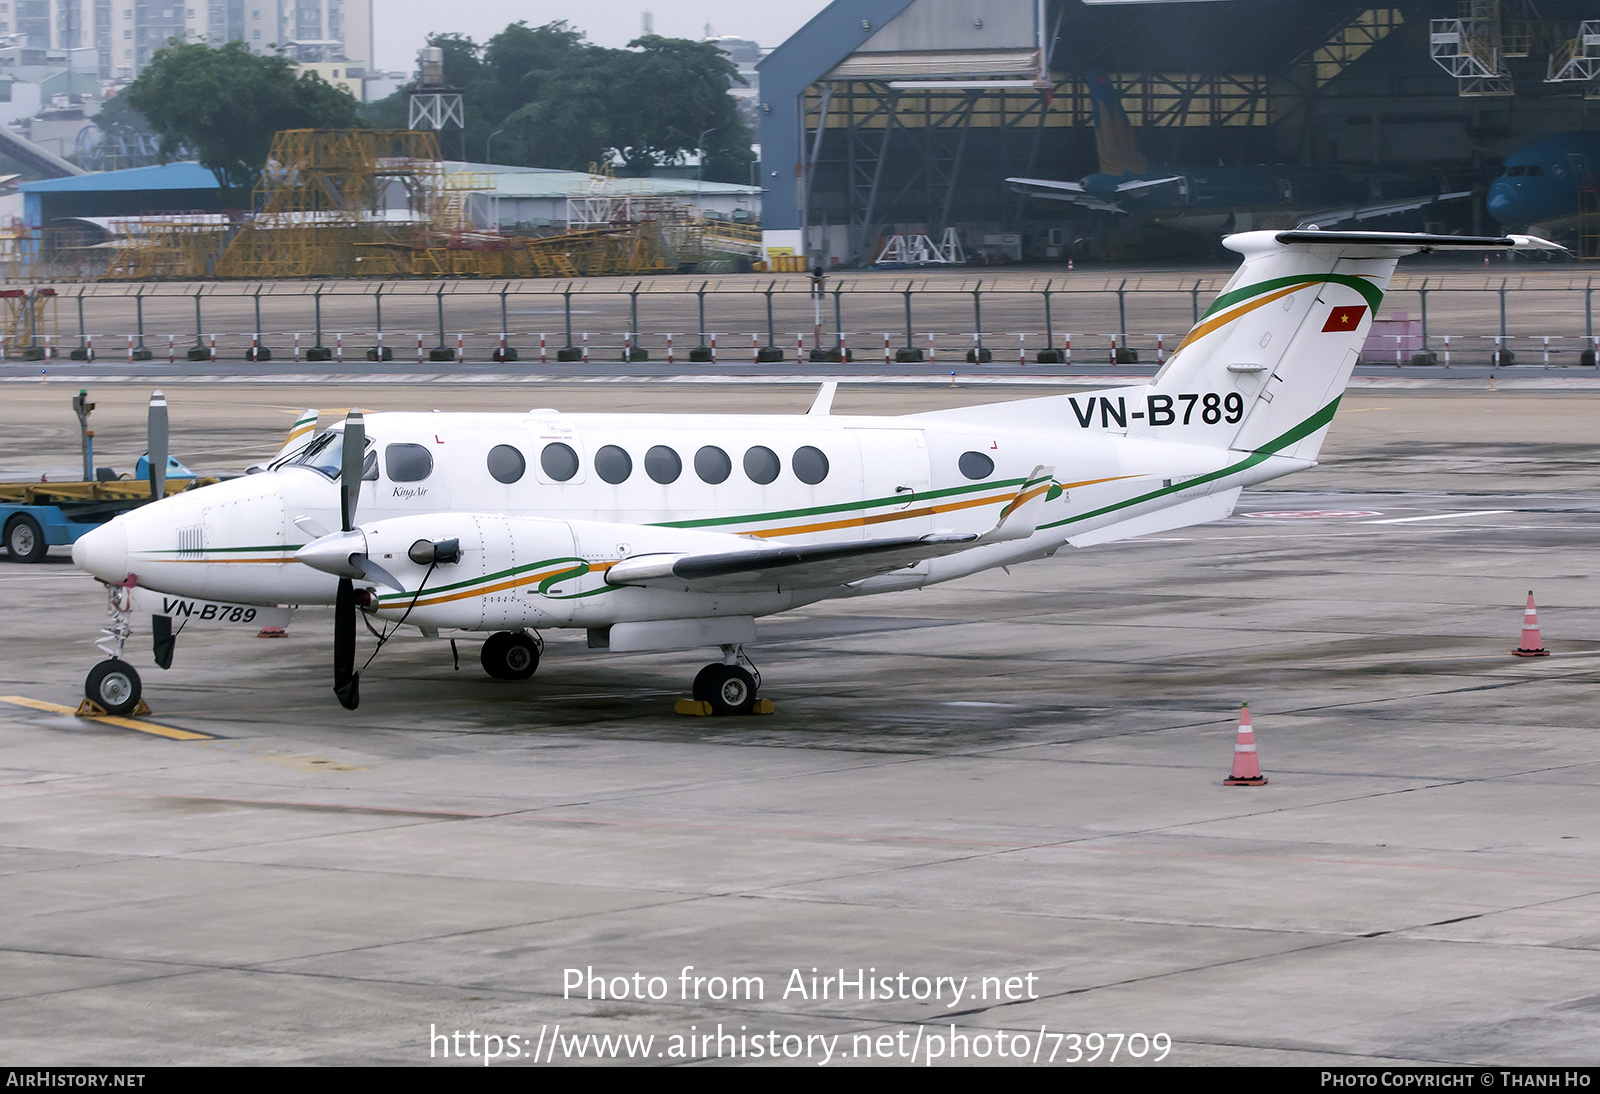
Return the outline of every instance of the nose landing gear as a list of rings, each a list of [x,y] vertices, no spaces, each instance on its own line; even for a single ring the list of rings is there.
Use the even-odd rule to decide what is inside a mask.
[[[122,659],[126,642],[131,633],[132,589],[136,579],[130,574],[123,582],[107,585],[109,622],[104,627],[96,646],[108,657],[92,668],[85,681],[85,702],[113,715],[148,712],[141,701],[142,683],[136,670]]]

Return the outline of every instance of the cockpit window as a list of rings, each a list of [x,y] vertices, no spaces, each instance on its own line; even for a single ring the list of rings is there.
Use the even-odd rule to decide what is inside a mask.
[[[337,480],[341,474],[344,436],[343,431],[330,429],[322,433],[306,446],[283,460],[270,464],[271,469],[289,466],[306,466],[321,473],[330,479]],[[364,461],[364,479],[376,477],[376,452],[368,452]],[[368,436],[366,443],[369,450],[376,442]]]
[[[1519,177],[1525,175],[1528,171],[1526,165],[1515,165],[1507,168],[1504,173],[1504,177]]]
[[[1542,177],[1544,173],[1542,166],[1536,164],[1527,166],[1527,175],[1530,177]]]

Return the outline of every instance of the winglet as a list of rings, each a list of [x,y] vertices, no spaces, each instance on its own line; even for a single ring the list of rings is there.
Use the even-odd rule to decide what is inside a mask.
[[[1037,530],[1040,517],[1054,479],[1054,466],[1039,465],[1027,476],[1014,497],[1002,510],[996,525],[979,539],[978,545],[1028,538]]]
[[[831,412],[831,405],[838,386],[836,381],[827,381],[822,383],[807,414],[818,416],[828,416]]]

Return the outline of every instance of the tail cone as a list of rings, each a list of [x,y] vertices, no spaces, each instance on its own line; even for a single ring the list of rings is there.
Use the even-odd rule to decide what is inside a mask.
[[[1224,781],[1224,785],[1235,786],[1263,786],[1269,781],[1262,775],[1248,709],[1247,704],[1242,708],[1231,774]]]

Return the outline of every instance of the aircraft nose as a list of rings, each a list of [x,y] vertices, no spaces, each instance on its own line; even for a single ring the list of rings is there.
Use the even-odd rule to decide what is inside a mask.
[[[1509,185],[1497,182],[1491,185],[1487,199],[1487,211],[1497,222],[1506,223],[1515,220],[1515,211],[1517,204],[1515,192]]]
[[[72,558],[76,566],[107,582],[120,582],[127,576],[128,546],[126,527],[122,521],[114,520],[85,534],[73,543]]]

